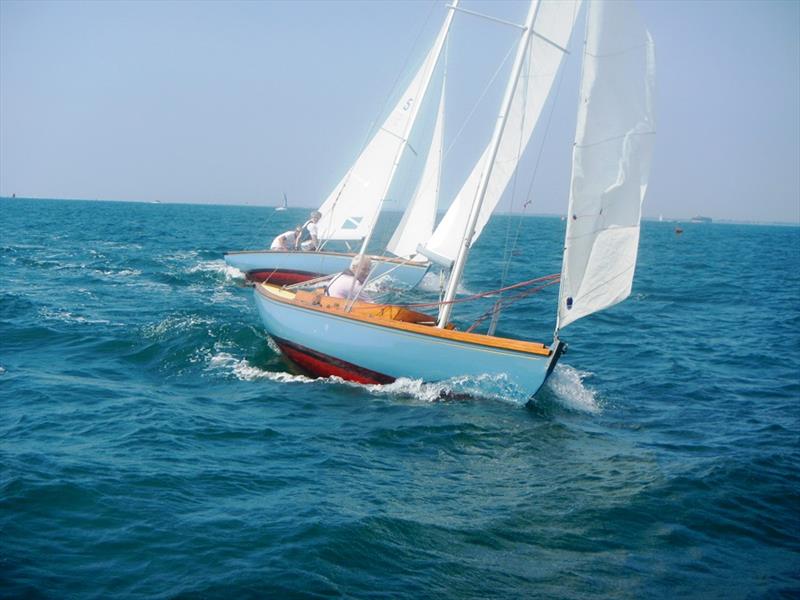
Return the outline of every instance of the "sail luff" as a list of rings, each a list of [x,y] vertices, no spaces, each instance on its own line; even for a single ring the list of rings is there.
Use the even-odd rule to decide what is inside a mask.
[[[642,204],[647,187],[655,130],[653,101],[655,65],[653,41],[630,2],[609,2],[599,0],[591,4],[587,22],[587,30],[575,140],[567,226],[565,239],[556,331],[578,319],[618,303],[629,296],[637,258]]]
[[[452,302],[455,297],[476,228],[482,204],[485,197],[489,181],[505,127],[508,120],[509,110],[511,106],[525,59],[529,43],[540,5],[539,0],[533,0],[528,13],[504,96],[493,135],[487,153],[486,161],[472,206],[466,228],[463,234],[459,250],[454,262],[437,322],[437,327],[445,328],[452,310]]]

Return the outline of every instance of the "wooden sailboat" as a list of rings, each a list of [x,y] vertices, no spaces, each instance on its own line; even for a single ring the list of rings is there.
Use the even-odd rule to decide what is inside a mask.
[[[597,0],[589,3],[565,245],[554,340],[548,344],[456,331],[448,321],[470,246],[483,218],[484,201],[501,181],[492,181],[494,167],[502,154],[507,124],[538,84],[535,77],[525,77],[526,85],[518,85],[522,72],[528,74],[554,50],[561,53],[567,44],[579,2],[533,1],[528,13],[494,133],[487,148],[453,264],[445,298],[437,318],[397,306],[329,298],[317,292],[287,290],[266,283],[256,286],[255,299],[264,326],[288,358],[308,371],[321,376],[336,375],[353,381],[385,383],[401,377],[435,381],[456,377],[489,375],[503,378],[527,396],[536,393],[554,367],[564,347],[558,333],[571,322],[620,302],[629,295],[636,261],[642,201],[646,190],[654,131],[653,111],[654,65],[652,40],[629,2]]]
[[[366,246],[370,241],[379,215],[395,178],[401,159],[409,146],[409,139],[438,66],[442,64],[442,54],[458,0],[448,7],[447,16],[431,48],[421,66],[389,115],[342,179],[319,209],[322,216],[317,224],[321,248],[301,253],[265,250],[228,252],[224,260],[255,281],[269,281],[280,285],[299,282],[346,269],[355,253],[350,251],[351,245]],[[430,264],[425,257],[417,254],[416,247],[431,236],[437,208],[442,133],[444,77],[442,77],[442,92],[439,102],[438,117],[420,184],[387,248],[394,256],[371,256],[378,268],[377,274],[404,287],[414,287],[429,269]],[[337,243],[346,245],[339,252],[332,249]]]

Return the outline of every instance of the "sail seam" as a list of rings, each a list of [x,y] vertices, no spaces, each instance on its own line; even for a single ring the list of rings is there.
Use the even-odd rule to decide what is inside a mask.
[[[627,274],[627,273],[635,268],[635,263],[622,271],[601,282],[597,285],[590,289],[585,292],[581,292],[576,296],[575,300],[585,298],[592,293],[598,289],[603,287],[609,283]]]
[[[630,131],[620,135],[589,143],[583,144],[576,143],[573,145],[577,148],[587,148],[597,146],[602,144],[632,136],[636,136],[655,135],[657,131],[653,130],[648,131]]]
[[[576,235],[571,236],[567,238],[567,241],[579,240],[590,236],[595,235],[603,231],[608,231],[613,230],[617,231],[639,229],[640,225],[633,225],[629,226],[608,228],[610,227],[602,227],[594,229],[591,231],[584,234]],[[583,215],[583,217],[577,217],[582,218],[588,216],[597,216],[597,214],[593,214],[591,215]]]

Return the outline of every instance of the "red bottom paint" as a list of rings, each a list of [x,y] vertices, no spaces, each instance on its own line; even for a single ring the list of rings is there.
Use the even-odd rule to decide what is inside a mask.
[[[273,337],[278,346],[287,358],[312,375],[323,377],[336,376],[345,380],[365,384],[386,384],[396,380],[392,377],[362,368],[282,339]]]
[[[259,283],[266,282],[281,286],[304,282],[321,276],[320,274],[297,271],[289,271],[271,270],[263,270],[251,271],[246,274],[247,280]]]

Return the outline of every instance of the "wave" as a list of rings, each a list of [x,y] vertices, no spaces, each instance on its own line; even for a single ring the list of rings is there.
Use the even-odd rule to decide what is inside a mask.
[[[583,383],[585,379],[593,375],[589,372],[580,371],[566,364],[558,364],[545,385],[554,395],[557,402],[567,408],[583,412],[597,413],[602,410],[597,397],[597,392]]]
[[[406,398],[424,402],[463,400],[479,398],[507,402],[517,405],[522,405],[529,399],[503,375],[470,377],[466,376],[456,377],[441,382],[427,383],[417,379],[400,378],[389,384],[360,384],[337,377],[317,378],[280,371],[265,370],[253,365],[246,358],[238,358],[227,352],[220,352],[207,358],[209,371],[222,371],[243,381],[268,380],[284,383],[308,383],[352,387],[366,391],[373,395]]]
[[[415,289],[430,293],[439,294],[441,287],[441,281],[438,273],[432,272],[427,272]],[[464,295],[471,295],[474,293],[463,285],[463,283],[459,283],[457,290],[457,294]]]
[[[187,269],[186,272],[191,274],[198,273],[210,273],[219,275],[223,275],[226,281],[245,280],[245,274],[240,270],[228,265],[222,260],[212,260],[210,261],[203,261]]]
[[[137,277],[143,274],[141,270],[135,269],[123,269],[118,271],[110,270],[95,269],[91,272],[104,278],[131,277]]]
[[[244,381],[252,381],[266,379],[273,381],[285,383],[316,383],[327,380],[313,379],[303,375],[296,375],[282,371],[272,371],[261,369],[252,365],[245,359],[239,359],[226,352],[220,352],[208,359],[208,365],[207,370],[220,370],[234,376],[238,379]]]
[[[189,314],[187,315],[172,315],[167,317],[158,323],[145,325],[142,329],[144,336],[148,338],[160,338],[164,336],[168,333],[179,332],[183,332],[199,326],[211,326],[217,322],[213,319],[195,314]]]
[[[45,319],[64,322],[84,324],[103,324],[108,325],[112,324],[111,321],[104,319],[93,319],[71,313],[69,311],[61,310],[53,310],[46,308],[44,308],[39,311],[40,316]]]

